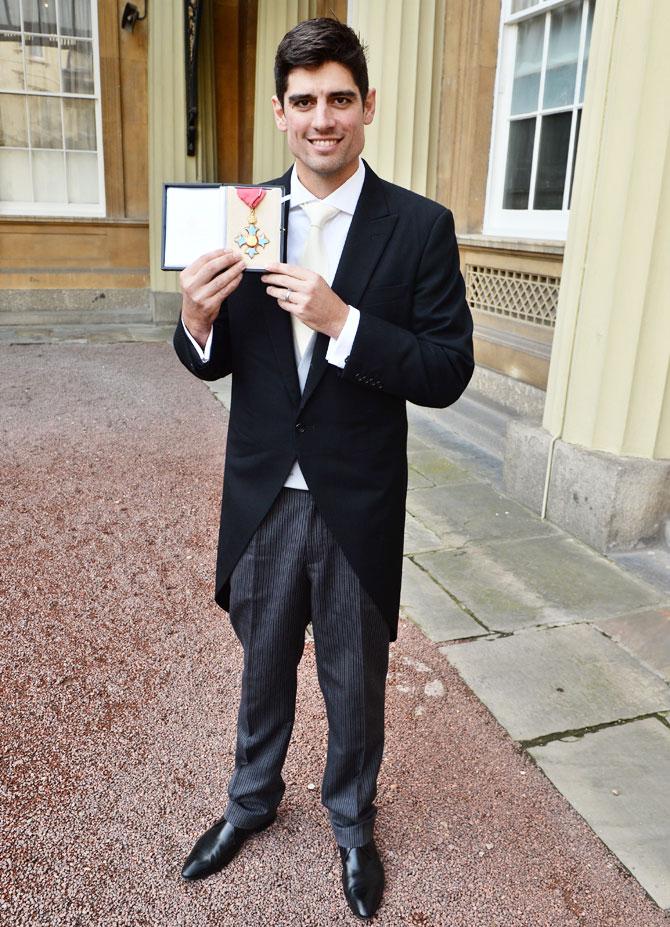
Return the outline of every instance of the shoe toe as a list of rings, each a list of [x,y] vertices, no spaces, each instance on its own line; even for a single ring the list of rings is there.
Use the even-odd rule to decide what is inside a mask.
[[[181,871],[182,878],[189,881],[201,878],[210,872],[212,868],[208,865],[205,865],[202,859],[190,859],[190,856],[186,861]]]
[[[372,917],[376,912],[380,905],[383,892],[383,886],[378,884],[373,886],[368,885],[351,888],[347,894],[347,899],[353,913],[360,918],[366,919]]]
[[[384,869],[373,843],[366,847],[343,853],[343,869],[342,878],[345,896],[350,909],[354,915],[362,919],[369,919],[375,914],[380,905],[384,888]]]
[[[189,881],[206,877],[218,871],[230,861],[242,843],[235,828],[222,819],[200,837],[186,859],[181,872],[182,877]]]

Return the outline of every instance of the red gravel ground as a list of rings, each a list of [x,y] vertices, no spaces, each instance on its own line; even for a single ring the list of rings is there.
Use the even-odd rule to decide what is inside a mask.
[[[325,713],[309,645],[301,666],[297,721],[285,771],[287,790],[276,825],[248,843],[226,871],[201,883],[187,884],[180,879],[180,866],[196,837],[222,814],[233,756],[241,650],[225,616],[211,600],[226,413],[205,387],[187,374],[167,345],[71,345],[2,347],[2,575],[2,853],[0,879],[0,922],[11,926],[279,927],[355,924],[340,892],[340,862],[318,794],[326,743]],[[570,925],[653,927],[669,922],[533,764],[515,746],[429,641],[404,621],[392,650],[388,692],[387,748],[380,781],[377,840],[386,863],[388,887],[376,924],[403,927],[566,927]]]

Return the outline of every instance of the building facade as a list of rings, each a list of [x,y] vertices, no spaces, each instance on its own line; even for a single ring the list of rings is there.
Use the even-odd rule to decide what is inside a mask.
[[[657,537],[668,515],[670,439],[670,314],[668,300],[670,201],[668,60],[661,45],[670,28],[670,4],[661,0],[247,0],[139,0],[124,29],[125,0],[1,0],[0,5],[0,323],[30,333],[57,324],[170,323],[179,311],[177,274],[160,271],[161,195],[163,181],[261,181],[284,171],[290,157],[271,117],[273,49],[285,31],[303,18],[330,14],[349,21],[368,46],[371,84],[378,88],[378,113],[367,135],[366,157],[378,173],[453,208],[467,288],[475,322],[476,387],[528,416],[510,428],[505,476],[509,491],[602,551]]]

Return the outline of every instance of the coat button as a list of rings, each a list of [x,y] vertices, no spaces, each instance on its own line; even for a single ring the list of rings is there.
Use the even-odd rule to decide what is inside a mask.
[[[304,433],[305,431],[305,426],[303,423],[299,422],[295,425],[296,429],[299,433]]]

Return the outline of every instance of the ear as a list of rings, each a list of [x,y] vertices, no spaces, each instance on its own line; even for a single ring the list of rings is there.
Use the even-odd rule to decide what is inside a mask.
[[[372,123],[374,117],[376,105],[376,89],[373,88],[368,91],[363,107],[363,125],[369,125]]]
[[[283,132],[287,132],[287,123],[283,107],[277,96],[273,96],[271,100],[274,114],[275,122],[278,129]]]

